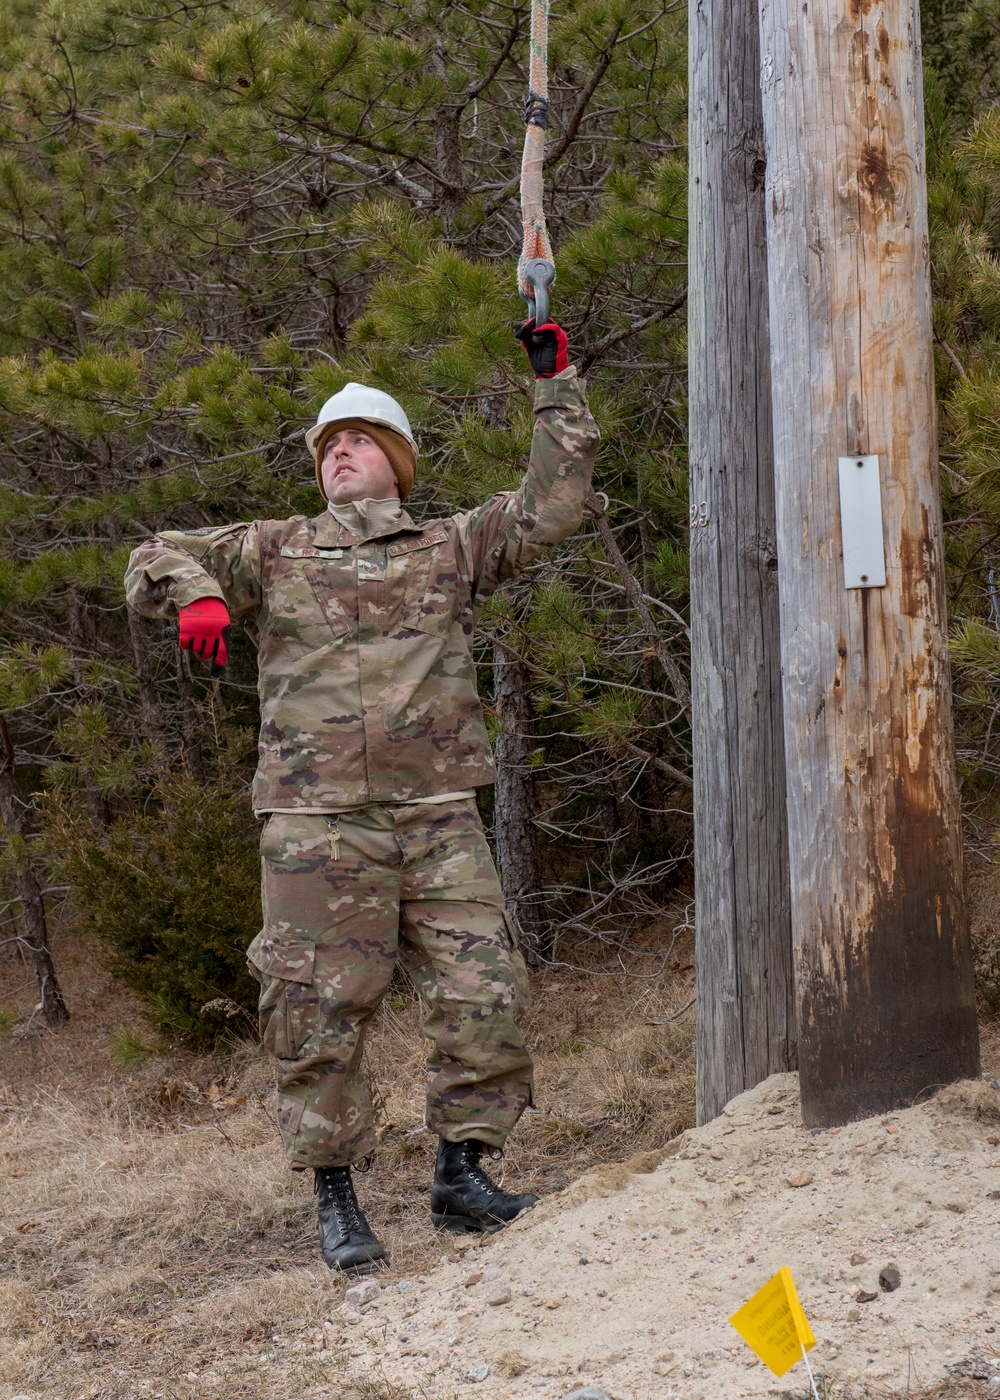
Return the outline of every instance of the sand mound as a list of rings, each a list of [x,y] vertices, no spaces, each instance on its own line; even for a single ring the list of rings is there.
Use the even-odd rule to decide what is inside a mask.
[[[810,1359],[833,1387],[860,1393],[854,1382],[874,1382],[883,1390],[927,1387],[952,1375],[1000,1375],[994,1319],[1000,1307],[1000,1093],[981,1081],[953,1085],[917,1107],[837,1129],[810,1132],[801,1125],[796,1076],[782,1074],[736,1099],[715,1122],[674,1139],[662,1155],[646,1153],[623,1165],[592,1170],[501,1235],[464,1249],[420,1280],[385,1286],[368,1304],[347,1303],[324,1327],[323,1346],[346,1348],[354,1375],[381,1379],[428,1400],[468,1393],[490,1400],[564,1396],[580,1385],[598,1384],[616,1400],[652,1400],[656,1397],[753,1397],[801,1391],[807,1380],[801,1365],[778,1382],[750,1353],[726,1320],[781,1264],[790,1266],[818,1343]],[[895,1291],[883,1292],[878,1275],[892,1264],[902,1279]]]

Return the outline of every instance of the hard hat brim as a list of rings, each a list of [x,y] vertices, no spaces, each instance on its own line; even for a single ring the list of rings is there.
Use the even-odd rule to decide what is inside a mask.
[[[317,443],[321,438],[329,435],[330,430],[340,423],[357,422],[366,422],[376,426],[390,430],[406,441],[416,458],[417,454],[416,444],[412,436],[402,431],[398,425],[383,417],[351,413],[339,418],[331,419],[317,424],[306,430],[304,435],[307,446],[315,461]]]

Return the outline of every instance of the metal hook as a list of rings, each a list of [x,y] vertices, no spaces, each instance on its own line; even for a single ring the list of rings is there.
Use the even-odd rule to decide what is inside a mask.
[[[549,292],[555,281],[555,269],[553,263],[543,257],[527,260],[522,269],[523,280],[532,288],[533,297],[525,297],[528,309],[528,318],[535,321],[536,326],[542,325],[548,322],[550,314]],[[536,343],[540,343],[542,337],[532,336]]]

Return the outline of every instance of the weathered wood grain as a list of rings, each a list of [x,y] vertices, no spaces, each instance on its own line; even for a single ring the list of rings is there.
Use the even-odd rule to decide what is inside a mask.
[[[757,12],[753,0],[695,0],[690,9],[689,359],[691,520],[691,616],[695,831],[697,1007],[697,1111],[699,1123],[714,1118],[728,1100],[772,1073],[793,1067],[794,1031],[782,728],[770,393],[763,141],[759,80]]]
[[[937,462],[918,12],[904,0],[762,0],[762,85],[767,155],[768,258],[790,859],[803,1110],[806,1123],[826,1126],[906,1104],[927,1087],[978,1072],[978,1044],[962,876],[958,797],[954,766]],[[888,583],[884,588],[845,590],[842,572],[837,457],[854,453],[879,454]]]

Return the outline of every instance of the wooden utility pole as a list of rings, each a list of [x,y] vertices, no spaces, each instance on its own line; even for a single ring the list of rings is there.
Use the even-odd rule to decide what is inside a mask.
[[[697,1121],[713,1119],[729,1099],[773,1073],[793,1068],[794,1045],[792,968],[785,802],[769,357],[763,131],[760,94],[758,17],[754,0],[695,0],[689,11],[690,116],[689,121],[689,317],[692,711],[693,715],[697,999]]]
[[[803,1116],[809,1126],[831,1125],[905,1105],[931,1087],[979,1072],[978,1041],[962,876],[959,806],[953,752],[937,458],[918,11],[910,0],[763,0],[761,15],[762,87],[767,159],[768,259],[790,860]]]

